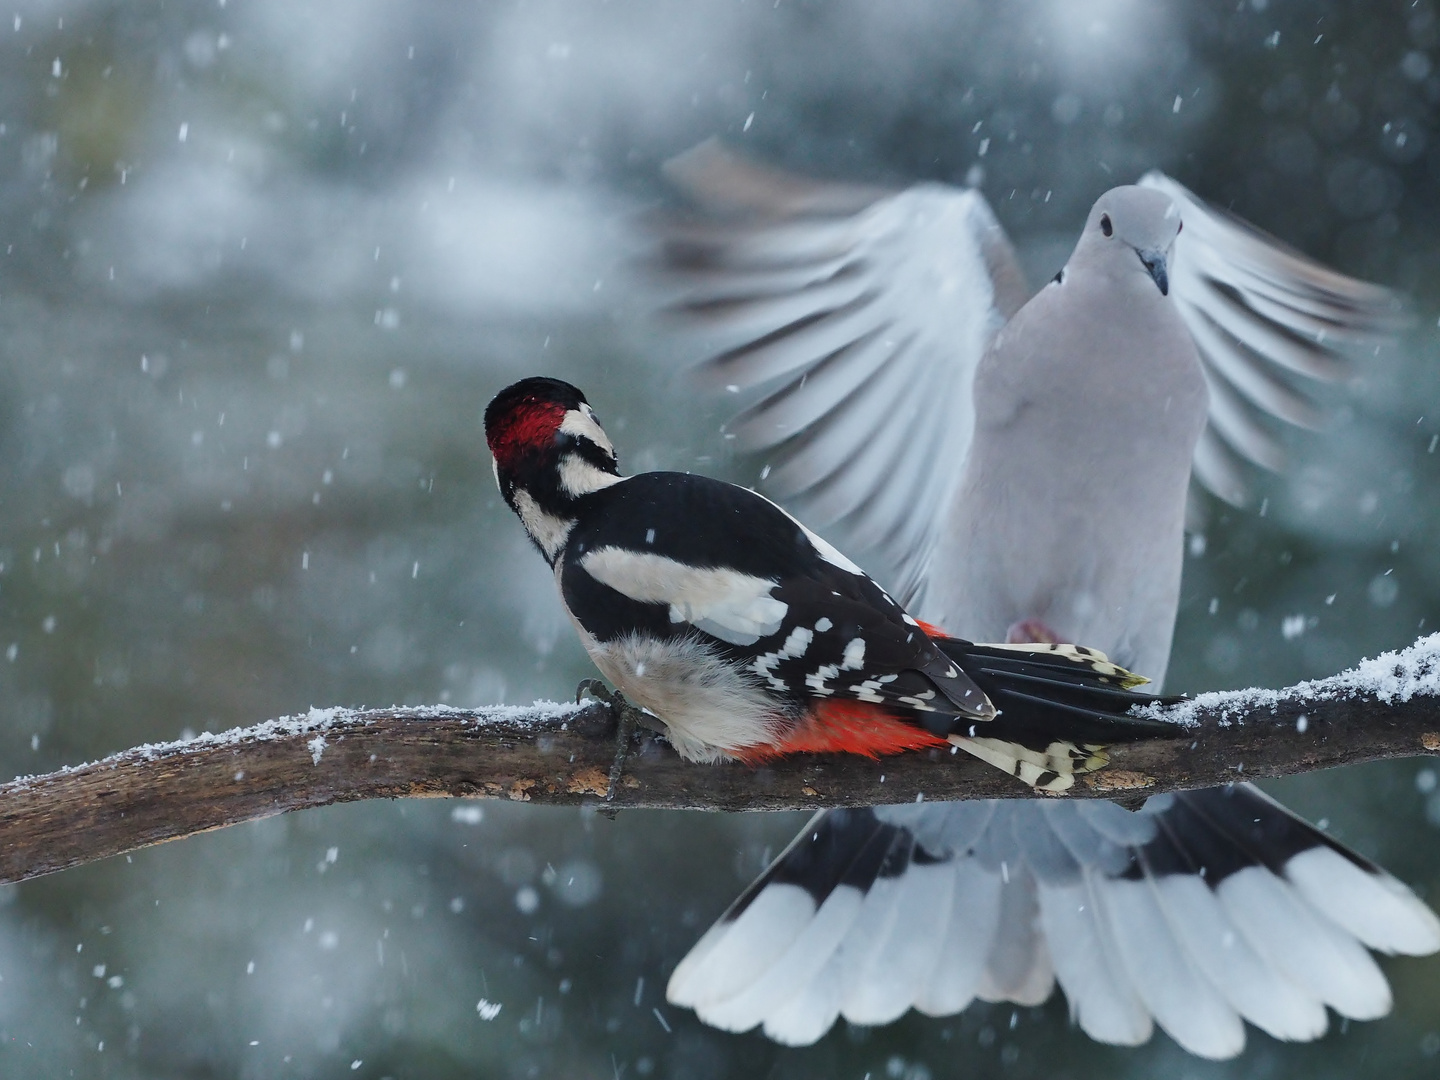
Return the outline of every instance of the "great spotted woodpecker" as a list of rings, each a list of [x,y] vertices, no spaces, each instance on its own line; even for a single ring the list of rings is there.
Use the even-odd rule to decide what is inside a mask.
[[[1110,663],[1102,653],[1074,646],[974,645],[916,621],[854,563],[773,503],[752,491],[706,477],[668,471],[621,477],[613,445],[580,390],[556,379],[528,378],[498,393],[486,410],[485,425],[499,489],[554,572],[565,607],[595,665],[623,694],[659,719],[681,757],[702,763],[731,759],[753,762],[796,752],[848,752],[872,756],[951,743],[1040,789],[1057,791],[1105,762],[1103,742],[1173,732],[1164,722],[1127,716],[1130,706],[1155,699],[1131,689],[1144,681]]]

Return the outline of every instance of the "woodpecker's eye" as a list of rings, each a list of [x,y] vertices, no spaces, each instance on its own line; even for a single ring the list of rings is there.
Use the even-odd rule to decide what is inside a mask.
[[[1112,236],[1113,232],[1113,226],[1110,218],[1108,214],[1102,214],[1100,221],[1100,225],[1103,235],[1108,238]]]

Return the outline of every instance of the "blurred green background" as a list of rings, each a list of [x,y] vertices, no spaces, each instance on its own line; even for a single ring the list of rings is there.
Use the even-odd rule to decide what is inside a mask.
[[[0,18],[0,774],[37,773],[127,747],[326,705],[520,702],[567,695],[590,670],[559,609],[548,574],[495,494],[479,418],[492,392],[521,374],[553,373],[586,387],[632,470],[670,466],[754,481],[759,463],[726,457],[715,404],[692,397],[674,344],[650,319],[640,214],[665,200],[658,163],[717,132],[763,160],[819,175],[899,185],[921,179],[980,182],[1038,281],[1056,270],[1098,192],[1156,166],[1299,248],[1410,294],[1417,325],[1399,349],[1360,359],[1329,434],[1294,441],[1294,473],[1266,486],[1264,513],[1218,508],[1190,550],[1171,690],[1199,690],[1319,677],[1440,626],[1440,382],[1435,367],[1440,280],[1438,13],[1430,1],[893,0],[571,0],[419,5],[379,0],[219,0],[158,4],[19,0]],[[1252,1031],[1244,1056],[1221,1065],[1189,1059],[1161,1034],[1139,1051],[1097,1046],[1069,1026],[1063,1000],[1035,1009],[979,1005],[955,1018],[846,1029],[801,1052],[710,1030],[663,1002],[664,979],[694,939],[804,818],[627,812],[617,817],[506,804],[400,802],[335,808],[236,828],[0,890],[0,1075],[8,1077],[686,1077],[1421,1077],[1440,1071],[1440,959],[1386,961],[1397,994],[1394,1015],[1294,1048]],[[1440,797],[1435,769],[1420,761],[1387,763],[1265,786],[1427,895],[1440,899]]]

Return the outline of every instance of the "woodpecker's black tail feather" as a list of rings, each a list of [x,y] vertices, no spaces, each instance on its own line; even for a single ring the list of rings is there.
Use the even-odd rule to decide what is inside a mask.
[[[955,734],[1010,740],[1029,746],[1043,746],[1058,738],[1081,744],[1100,744],[1149,738],[1175,737],[1180,729],[1164,721],[1129,714],[1136,705],[1167,704],[1177,700],[1138,692],[1133,688],[1148,681],[1114,664],[1102,653],[1081,646],[1036,644],[1012,645],[979,644],[945,637],[935,642],[987,695],[999,711],[995,719],[981,723],[962,723]]]

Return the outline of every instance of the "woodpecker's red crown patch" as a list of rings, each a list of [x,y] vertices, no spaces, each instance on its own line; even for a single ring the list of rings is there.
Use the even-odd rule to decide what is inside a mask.
[[[484,419],[487,443],[496,461],[506,466],[520,455],[531,454],[553,446],[567,412],[580,406],[585,401],[575,388],[558,380],[546,378],[530,378],[517,383],[503,391],[487,407]]]

